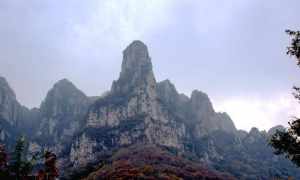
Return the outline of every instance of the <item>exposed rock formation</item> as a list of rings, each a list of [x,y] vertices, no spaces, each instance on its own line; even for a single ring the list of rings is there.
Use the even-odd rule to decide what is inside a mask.
[[[14,126],[18,126],[21,122],[23,120],[24,114],[28,111],[27,109],[23,107],[17,102],[15,93],[14,92],[10,87],[6,80],[2,77],[0,77],[0,116],[4,119],[8,121],[10,125]]]
[[[71,159],[78,165],[84,165],[88,162],[81,158],[80,149],[86,149],[87,152],[92,147],[83,147],[79,141],[84,137],[91,139],[95,139],[97,142],[91,149],[102,150],[129,145],[139,142],[143,143],[158,144],[183,149],[183,139],[186,134],[184,124],[178,123],[170,112],[163,110],[158,99],[156,86],[156,81],[153,74],[152,65],[147,48],[141,41],[135,41],[127,47],[123,53],[123,60],[122,69],[119,79],[113,83],[110,93],[106,96],[99,99],[92,105],[88,114],[87,123],[87,128],[73,145],[72,148]],[[94,132],[98,132],[96,137]]]
[[[84,166],[88,161],[96,156],[96,151],[102,151],[108,149],[130,145],[137,143],[147,143],[160,145],[175,148],[182,152],[186,151],[186,140],[192,137],[197,138],[214,131],[220,129],[230,132],[235,132],[236,130],[233,123],[227,114],[216,114],[207,95],[198,91],[193,92],[191,98],[178,93],[173,84],[168,80],[158,83],[157,84],[153,73],[151,60],[149,56],[147,47],[141,41],[135,41],[124,50],[122,68],[119,79],[114,81],[110,92],[105,96],[96,101],[91,107],[88,113],[87,124],[87,128],[82,134],[72,146],[71,157],[71,161],[77,166]],[[83,153],[95,155],[85,160]],[[93,153],[89,152],[93,149]],[[84,140],[85,142],[79,142]],[[90,146],[85,145],[90,144]]]
[[[122,68],[119,79],[113,82],[111,90],[98,97],[88,97],[66,79],[57,82],[47,95],[40,108],[29,110],[18,103],[14,93],[4,78],[0,78],[0,142],[12,143],[20,132],[26,134],[30,139],[29,151],[38,151],[48,147],[59,155],[59,163],[63,170],[70,170],[82,167],[86,170],[86,165],[93,164],[99,164],[99,158],[122,148],[133,147],[138,144],[141,148],[149,146],[164,148],[176,155],[206,164],[222,172],[228,172],[239,179],[272,179],[269,177],[281,177],[285,178],[289,175],[299,178],[299,171],[288,161],[280,157],[273,155],[272,150],[268,145],[268,137],[281,127],[273,127],[268,133],[254,128],[249,133],[241,130],[237,130],[228,114],[215,112],[209,97],[204,93],[197,90],[193,91],[190,97],[179,93],[173,84],[168,80],[157,83],[153,73],[151,59],[146,46],[140,41],[135,41],[124,50]]]
[[[27,134],[29,139],[38,126],[38,121],[39,111],[35,109],[30,110],[23,106],[17,101],[16,96],[14,92],[11,88],[4,77],[0,77],[0,119],[1,123],[0,128],[0,141],[9,142],[13,139],[18,135],[23,134]]]
[[[70,143],[74,134],[84,125],[84,118],[86,114],[91,101],[86,95],[75,87],[71,82],[66,79],[63,79],[56,83],[53,87],[48,93],[46,98],[41,105],[40,111],[41,113],[41,124],[37,133],[37,138],[36,140],[40,145],[52,147],[57,152],[61,152],[60,144],[66,145]]]

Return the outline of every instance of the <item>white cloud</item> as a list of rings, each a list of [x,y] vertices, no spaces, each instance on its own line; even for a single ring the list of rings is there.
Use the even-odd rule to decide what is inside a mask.
[[[73,37],[77,37],[77,41],[80,40],[83,45],[94,47],[98,43],[105,45],[113,45],[122,46],[127,45],[130,41],[143,38],[150,35],[155,32],[160,28],[167,25],[167,20],[169,16],[169,9],[171,6],[170,0],[151,0],[147,1],[133,0],[105,0],[103,1],[96,1],[87,21],[88,22],[74,24],[74,33]]]
[[[235,97],[227,98],[215,104],[216,110],[226,112],[230,115],[238,129],[250,130],[252,127],[256,127],[267,130],[276,125],[281,124],[286,126],[288,121],[290,121],[293,116],[300,116],[300,106],[296,100],[294,99],[292,95],[280,94],[276,94],[269,98],[256,96],[248,97]]]

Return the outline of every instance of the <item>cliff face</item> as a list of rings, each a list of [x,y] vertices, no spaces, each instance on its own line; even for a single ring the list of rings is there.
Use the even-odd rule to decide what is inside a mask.
[[[97,160],[104,155],[102,153],[113,152],[121,148],[138,145],[142,146],[150,144],[159,147],[165,147],[176,153],[194,160],[208,165],[218,170],[225,172],[229,172],[238,178],[251,179],[266,179],[277,176],[284,177],[288,177],[283,167],[289,167],[289,174],[297,177],[299,171],[289,162],[281,157],[276,157],[268,145],[268,134],[264,132],[259,131],[255,128],[248,133],[243,131],[238,131],[228,114],[215,112],[211,102],[206,94],[197,90],[193,91],[190,97],[178,93],[174,85],[168,80],[157,83],[152,70],[152,65],[147,48],[141,41],[135,41],[124,50],[122,68],[119,79],[113,82],[112,88],[106,95],[101,97],[94,103],[90,107],[86,120],[86,127],[79,135],[74,138],[70,153],[70,158],[71,166],[77,168],[84,167],[88,164],[97,164]],[[256,169],[260,164],[262,164],[262,168]]]
[[[72,146],[71,155],[71,161],[78,166],[82,166],[95,157],[97,153],[96,151],[120,147],[138,143],[144,143],[157,144],[182,149],[184,148],[183,141],[186,135],[185,125],[177,121],[174,115],[163,108],[158,100],[157,89],[157,84],[152,69],[152,65],[147,48],[141,41],[135,41],[124,50],[122,68],[119,79],[113,83],[111,90],[106,96],[99,99],[92,105],[88,113],[87,124],[87,128]],[[86,159],[82,158],[86,153],[91,151],[94,156],[90,156]],[[86,142],[91,141],[88,143],[82,143],[83,139]],[[90,144],[90,147],[85,145]]]
[[[172,83],[168,80],[158,83],[157,90],[159,97],[160,102],[167,108],[169,112],[176,115],[187,127],[192,136],[196,138],[199,138],[217,130],[225,131],[231,133],[236,133],[237,131],[233,122],[229,116],[225,113],[216,113],[208,96],[204,93],[194,89],[190,98],[183,94],[179,94]]]
[[[175,148],[182,152],[186,152],[186,143],[187,139],[198,138],[208,133],[218,129],[222,129],[231,132],[237,131],[229,117],[222,114],[215,113],[207,95],[195,90],[190,98],[178,93],[173,84],[168,80],[158,83],[156,81],[153,73],[151,60],[146,45],[139,41],[135,41],[124,50],[122,68],[119,79],[114,81],[110,92],[105,96],[96,101],[91,107],[88,113],[87,120],[87,127],[72,145],[71,156],[71,161],[77,166],[83,166],[96,157],[97,152],[109,149],[126,146],[138,143],[142,143],[153,144]],[[86,157],[86,153],[91,155]]]
[[[27,135],[30,142],[29,151],[38,151],[44,148],[49,149],[57,153],[62,171],[81,168],[86,169],[87,165],[93,164],[97,165],[103,156],[111,155],[116,151],[122,149],[149,146],[162,148],[170,152],[175,156],[185,157],[199,163],[203,163],[222,172],[228,172],[239,179],[270,179],[277,176],[285,178],[289,175],[299,178],[299,170],[284,158],[273,155],[272,149],[268,145],[268,139],[277,129],[282,130],[282,126],[274,127],[268,132],[261,132],[254,127],[249,133],[237,129],[228,114],[215,112],[209,97],[201,91],[194,90],[190,97],[179,93],[173,84],[168,80],[157,83],[152,68],[152,63],[146,45],[139,41],[133,41],[123,52],[123,59],[120,76],[112,85],[111,90],[99,97],[88,97],[78,89],[69,81],[64,79],[56,83],[48,93],[40,108],[31,109],[21,106],[16,99],[15,94],[4,78],[0,78],[0,143],[11,144],[21,133]]]
[[[0,127],[0,141],[6,142],[6,144],[10,144],[14,141],[15,137],[21,134],[26,134],[30,137],[37,127],[39,123],[38,121],[39,111],[36,111],[36,109],[29,110],[29,109],[23,106],[17,101],[15,93],[11,88],[5,78],[0,77],[0,122],[1,120]]]
[[[89,106],[92,100],[88,98],[85,94],[75,87],[71,82],[66,79],[58,81],[48,93],[46,98],[42,103],[40,109],[40,120],[41,122],[35,136],[34,142],[38,144],[42,147],[50,148],[57,153],[61,153],[65,148],[69,146],[75,133],[84,125],[84,120]]]
[[[4,78],[0,77],[0,116],[8,122],[11,126],[17,126],[22,123],[23,117],[27,110],[27,109],[23,107],[17,102],[15,93],[14,92],[11,88],[7,82]]]

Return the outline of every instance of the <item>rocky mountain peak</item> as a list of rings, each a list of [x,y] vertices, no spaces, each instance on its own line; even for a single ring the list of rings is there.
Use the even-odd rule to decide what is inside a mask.
[[[134,41],[123,51],[123,58],[122,69],[122,73],[126,73],[129,70],[136,67],[145,66],[152,66],[151,59],[150,59],[147,46],[142,42],[138,40]]]
[[[221,112],[223,113],[217,113],[216,116],[218,117],[219,121],[220,129],[224,130],[224,131],[232,133],[236,133],[237,131],[236,127],[235,126],[235,125],[230,117],[226,112]]]
[[[54,86],[55,87],[69,86],[73,86],[74,87],[73,83],[69,80],[65,78],[63,79],[62,79],[55,83]]]
[[[16,97],[15,93],[10,86],[5,78],[0,76],[0,94],[1,94],[0,98],[0,102],[1,104],[3,100],[2,98],[3,96],[7,96],[11,98],[16,99]]]
[[[72,94],[71,92],[78,94],[81,94],[81,96],[85,96],[83,92],[78,89],[72,82],[67,79],[62,79],[55,83],[53,87],[50,91],[52,90],[53,91],[58,91],[62,93],[65,93],[65,95],[69,94],[70,96],[70,92]]]
[[[124,94],[128,93],[128,92],[132,91],[133,88],[141,88],[145,89],[151,86],[155,86],[156,83],[152,69],[152,64],[151,59],[148,53],[148,49],[147,47],[143,42],[136,40],[131,43],[123,52],[123,56],[122,69],[120,75],[119,80],[114,82],[112,87],[112,91],[117,92]]]
[[[54,84],[53,88],[49,91],[48,92],[46,98],[43,102],[41,106],[41,111],[48,115],[55,115],[60,112],[68,112],[72,109],[73,106],[77,106],[86,105],[88,100],[87,96],[74,85],[73,83],[66,79],[63,79]]]
[[[177,100],[178,97],[179,99],[179,95],[175,87],[170,81],[170,80],[167,79],[167,80],[162,81],[157,84],[157,89],[158,95],[159,95],[162,100],[163,98],[166,102],[170,103],[175,100]]]
[[[15,93],[9,85],[5,78],[1,77],[0,78],[0,118],[1,118],[9,122],[11,124],[9,125],[17,126],[20,121],[20,115],[23,109],[21,105],[17,102]]]
[[[175,84],[171,84],[173,83],[168,79],[165,80],[160,82],[159,81],[158,86],[159,86],[167,91],[167,92],[174,93],[178,94],[178,93],[174,85]]]
[[[249,131],[249,136],[258,137],[262,136],[261,135],[261,133],[258,128],[254,127],[250,129],[252,130]]]
[[[191,105],[192,107],[195,111],[200,110],[204,113],[210,114],[214,113],[214,110],[211,102],[207,94],[204,93],[200,91],[196,90],[195,89],[192,93],[191,98]]]
[[[59,154],[62,150],[63,145],[59,145],[60,142],[68,142],[72,137],[74,133],[78,131],[81,127],[91,101],[85,94],[76,87],[73,83],[66,79],[63,79],[55,83],[53,87],[49,90],[45,99],[42,103],[40,108],[41,114],[41,123],[38,129],[37,136],[40,138],[37,138],[39,143],[50,147],[55,145],[55,152]],[[44,139],[49,139],[48,141],[44,141]]]

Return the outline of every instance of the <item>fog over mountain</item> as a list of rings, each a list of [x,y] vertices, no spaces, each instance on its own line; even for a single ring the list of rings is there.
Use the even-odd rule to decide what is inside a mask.
[[[299,109],[294,108],[295,103],[290,94],[291,85],[298,83],[299,73],[293,63],[285,54],[285,48],[288,43],[288,39],[284,33],[285,28],[299,29],[299,17],[298,8],[300,4],[299,0],[292,0],[287,3],[283,3],[279,0],[269,0],[265,1],[255,0],[238,1],[232,0],[222,2],[215,0],[189,1],[175,1],[167,0],[141,1],[135,0],[125,1],[113,0],[95,1],[43,1],[31,0],[27,1],[4,0],[0,1],[0,75],[6,77],[17,94],[17,99],[24,105],[31,107],[39,107],[49,88],[54,83],[63,78],[68,78],[89,96],[99,96],[109,88],[112,80],[117,78],[118,66],[121,62],[121,57],[119,52],[135,39],[140,39],[147,43],[151,50],[151,56],[155,65],[154,70],[158,80],[169,78],[176,84],[178,91],[190,95],[193,89],[199,89],[208,93],[214,103],[215,109],[228,112],[232,117],[238,128],[250,130],[253,125],[263,129],[268,129],[277,124],[286,124],[289,117],[299,113]]]

